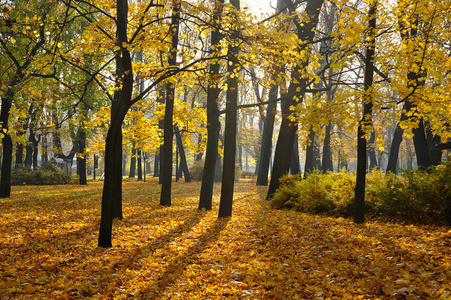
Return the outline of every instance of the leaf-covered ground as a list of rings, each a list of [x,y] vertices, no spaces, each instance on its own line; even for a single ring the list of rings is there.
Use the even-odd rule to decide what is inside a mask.
[[[102,183],[95,182],[85,186],[36,186],[14,187],[11,199],[0,199],[0,299],[134,299],[395,299],[430,299],[451,297],[451,231],[447,228],[411,226],[372,221],[364,225],[354,225],[351,220],[308,215],[286,210],[271,210],[264,199],[265,189],[257,188],[254,183],[244,182],[236,184],[233,218],[217,219],[219,185],[215,187],[214,209],[210,212],[197,211],[200,183],[174,183],[173,188],[173,207],[160,207],[158,203],[160,188],[156,181],[146,182],[124,181],[124,221],[114,221],[113,249],[103,249],[96,246]]]

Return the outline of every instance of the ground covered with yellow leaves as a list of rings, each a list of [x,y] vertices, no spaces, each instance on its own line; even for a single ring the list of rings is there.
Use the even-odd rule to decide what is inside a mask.
[[[232,218],[217,219],[219,186],[215,186],[214,210],[209,212],[197,210],[200,183],[175,183],[173,187],[173,207],[159,207],[159,185],[154,181],[147,182],[125,181],[124,186],[124,221],[115,221],[113,231],[113,249],[97,248],[97,234],[100,218],[101,182],[93,182],[86,186],[29,186],[13,187],[11,199],[0,199],[0,299],[271,299],[430,299],[451,297],[451,228],[412,226],[376,221],[370,221],[363,225],[356,225],[347,219],[314,216],[286,210],[271,210],[264,199],[266,188],[257,188],[253,182],[237,182]]]

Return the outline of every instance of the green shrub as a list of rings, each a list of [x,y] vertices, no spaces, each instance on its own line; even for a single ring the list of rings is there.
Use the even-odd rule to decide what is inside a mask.
[[[313,172],[305,180],[299,181],[299,175],[287,175],[281,178],[281,183],[280,187],[275,193],[271,202],[271,207],[276,208],[293,208],[299,211],[310,213],[323,213],[337,215],[348,215],[352,213],[353,201],[354,196],[353,191],[355,183],[352,173],[341,172],[337,173],[330,172],[326,174],[321,174],[317,172]]]
[[[432,224],[446,224],[451,225],[450,212],[451,214],[451,163],[449,162],[445,165],[440,165],[435,168],[431,169],[427,172],[423,170],[417,170],[405,172],[399,177],[392,174],[386,176],[385,184],[379,193],[380,203],[377,209],[381,214],[415,223]]]
[[[451,162],[426,171],[417,170],[406,172],[399,176],[392,174],[384,174],[376,169],[366,175],[366,184],[365,207],[366,212],[392,217],[396,219],[416,223],[445,225],[451,225]],[[331,215],[340,215],[349,216],[353,215],[355,177],[354,172],[341,172],[322,174],[313,172],[304,180],[300,181],[298,175],[288,175],[280,178],[281,186],[272,197],[271,208],[288,208],[309,213],[325,213]]]
[[[189,171],[191,178],[191,179],[195,180],[200,181],[202,180],[204,165],[204,160],[199,160],[201,161],[196,161],[193,165],[189,167]]]
[[[67,184],[70,180],[70,176],[64,173],[60,168],[53,164],[46,164],[40,168],[33,170],[26,168],[20,168],[12,170],[11,177],[11,185],[22,185],[26,184],[31,185],[62,184]]]

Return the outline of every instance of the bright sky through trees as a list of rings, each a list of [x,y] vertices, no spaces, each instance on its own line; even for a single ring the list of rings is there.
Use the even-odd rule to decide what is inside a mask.
[[[250,10],[255,14],[258,15],[261,13],[269,13],[274,12],[277,1],[275,0],[243,0],[241,4],[242,9],[246,7]]]

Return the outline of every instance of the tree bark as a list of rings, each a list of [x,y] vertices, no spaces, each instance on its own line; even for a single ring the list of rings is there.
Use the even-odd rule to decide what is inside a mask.
[[[327,173],[329,171],[333,171],[333,165],[331,147],[331,130],[332,124],[333,123],[329,122],[325,129],[325,135],[323,147],[322,167],[322,171],[323,173]]]
[[[131,106],[131,98],[133,87],[133,73],[130,53],[124,45],[127,45],[127,26],[128,4],[128,0],[117,0],[117,46],[121,48],[116,54],[116,74],[118,90],[114,93],[114,100],[111,107],[111,120],[106,139],[105,154],[105,175],[102,199],[101,218],[99,232],[98,247],[112,247],[112,222],[114,217],[120,215],[122,218],[122,163],[117,163],[122,161],[122,131],[121,127],[126,114]]]
[[[354,216],[354,222],[359,224],[364,222],[365,184],[366,176],[367,154],[367,141],[366,136],[369,132],[365,128],[372,125],[373,101],[373,97],[372,93],[375,50],[375,37],[376,25],[377,1],[372,1],[370,5],[368,13],[368,34],[366,50],[364,86],[363,113],[362,119],[359,123],[358,129],[357,162],[357,169],[355,191]]]
[[[268,96],[270,102],[267,107],[266,114],[264,121],[262,137],[260,152],[258,173],[257,180],[257,185],[266,186],[268,185],[268,175],[271,156],[272,148],[272,139],[274,128],[274,123],[277,104],[278,103],[273,100],[277,99],[279,87],[273,83],[270,88]],[[274,73],[273,80],[274,80],[276,76]]]
[[[296,134],[294,143],[293,144],[293,148],[291,160],[290,165],[290,173],[293,174],[301,174],[300,166],[299,151],[298,139],[298,135]]]
[[[212,197],[215,178],[215,170],[218,170],[217,163],[221,159],[218,159],[218,145],[220,129],[218,102],[221,90],[218,86],[218,81],[220,74],[220,65],[215,62],[211,62],[210,65],[207,95],[207,141],[205,159],[203,172],[201,189],[198,208],[201,209],[212,210]],[[215,0],[215,9],[213,15],[213,20],[214,26],[211,33],[211,38],[210,55],[216,55],[220,49],[218,49],[222,35],[220,32],[219,27],[224,4],[224,0]]]
[[[166,98],[164,122],[164,135],[163,154],[164,158],[163,162],[162,183],[160,201],[160,205],[167,206],[171,205],[172,170],[173,136],[173,115],[174,107],[175,87],[175,83],[167,83],[166,88]],[[168,62],[170,66],[176,66],[177,58],[177,52],[179,28],[181,5],[181,1],[178,0],[174,3],[171,27],[170,31],[172,35],[172,41],[170,57]]]
[[[294,143],[298,125],[297,122],[290,121],[288,117],[290,114],[290,107],[295,106],[302,101],[306,91],[307,79],[302,76],[306,67],[308,66],[310,60],[307,60],[300,65],[294,67],[290,84],[288,91],[288,95],[295,95],[288,98],[282,108],[282,122],[277,142],[272,173],[270,183],[268,190],[267,199],[270,199],[280,185],[279,179],[284,175],[288,173]],[[310,22],[301,24],[296,16],[294,7],[288,7],[292,14],[290,18],[295,23],[298,38],[304,41],[307,45],[313,41],[316,26],[318,22],[319,14],[324,0],[308,0],[306,6],[305,10]],[[304,46],[300,46],[299,51],[302,51]]]
[[[180,155],[180,166],[181,172],[183,172],[185,179],[185,183],[187,183],[191,182],[191,178],[189,172],[187,163],[185,151],[183,146],[182,137],[180,131],[178,127],[176,127],[175,130],[176,140],[178,151]]]
[[[135,143],[133,143],[132,156],[131,154],[130,161],[129,178],[135,178],[136,168],[137,162],[136,160],[137,150],[135,147]]]
[[[240,66],[237,57],[239,50],[238,46],[236,44],[236,36],[239,34],[237,28],[234,28],[231,33],[228,52],[227,77],[227,81],[226,110],[224,136],[224,157],[222,181],[220,203],[218,217],[229,217],[232,215],[233,199],[235,177],[236,140],[237,128],[238,83],[238,75],[240,70]],[[240,11],[240,0],[230,0],[236,11]],[[236,20],[237,17],[236,12],[232,12],[232,17]]]

